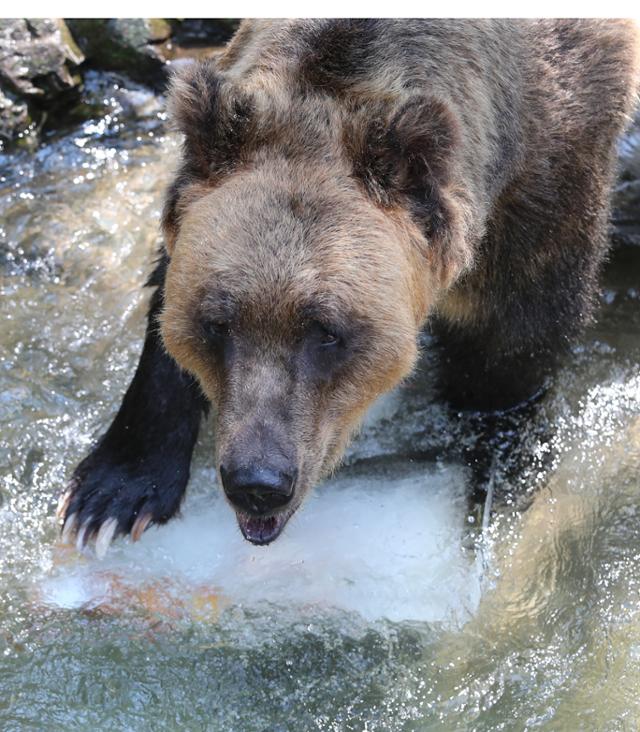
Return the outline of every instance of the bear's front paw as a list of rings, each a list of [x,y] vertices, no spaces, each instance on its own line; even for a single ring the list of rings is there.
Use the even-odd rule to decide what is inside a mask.
[[[62,522],[62,541],[69,542],[75,538],[77,548],[81,552],[88,542],[95,539],[95,551],[99,558],[103,558],[115,536],[129,534],[133,541],[137,541],[151,524],[163,524],[174,516],[178,510],[188,481],[188,468],[174,466],[174,470],[157,469],[143,461],[137,465],[119,463],[110,456],[101,454],[99,450],[89,456],[78,466],[71,479],[67,490],[60,500],[57,513]]]

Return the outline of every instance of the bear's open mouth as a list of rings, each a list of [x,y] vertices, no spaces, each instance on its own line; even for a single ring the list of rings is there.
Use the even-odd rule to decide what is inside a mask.
[[[236,512],[237,519],[239,527],[245,539],[256,545],[267,545],[276,539],[280,534],[292,512],[285,512],[266,517],[257,516]]]

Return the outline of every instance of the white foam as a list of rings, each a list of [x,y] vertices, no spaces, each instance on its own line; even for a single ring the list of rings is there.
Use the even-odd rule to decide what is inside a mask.
[[[140,583],[157,578],[176,580],[181,588],[211,586],[231,604],[258,608],[265,602],[291,607],[337,608],[357,612],[367,619],[461,621],[477,606],[480,596],[480,564],[460,545],[464,524],[464,474],[460,469],[424,469],[393,478],[339,478],[315,490],[313,495],[289,523],[281,537],[268,547],[256,547],[243,540],[232,512],[216,489],[215,496],[193,498],[185,507],[182,517],[159,529],[150,529],[137,545],[122,541],[111,548],[105,560],[74,561],[59,568],[41,585],[40,596],[48,603],[63,607],[83,606],[120,590],[121,584],[108,588],[108,576],[120,577],[119,581]]]

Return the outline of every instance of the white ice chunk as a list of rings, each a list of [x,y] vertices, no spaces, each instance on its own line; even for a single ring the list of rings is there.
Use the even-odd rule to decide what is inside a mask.
[[[233,513],[216,485],[213,497],[196,497],[186,504],[182,517],[163,527],[149,529],[138,544],[116,543],[103,561],[59,568],[57,578],[48,579],[47,601],[68,608],[71,586],[81,602],[87,602],[95,588],[103,592],[102,582],[91,581],[111,573],[118,578],[117,592],[122,583],[172,579],[184,586],[215,588],[230,604],[259,608],[262,602],[291,607],[352,610],[369,620],[381,619],[461,622],[478,606],[481,580],[480,562],[461,546],[465,522],[464,473],[460,468],[421,468],[397,477],[356,478],[340,477],[316,489],[275,542],[267,547],[255,547],[242,538]],[[68,572],[81,587],[69,583]]]

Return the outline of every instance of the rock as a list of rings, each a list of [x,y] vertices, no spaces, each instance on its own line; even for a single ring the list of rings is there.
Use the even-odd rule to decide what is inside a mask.
[[[63,21],[52,19],[0,19],[0,78],[3,89],[7,87],[25,97],[33,96],[46,98],[55,97],[60,91],[76,86],[80,80],[70,72],[70,66],[77,66],[85,59],[71,37]]]
[[[181,19],[171,20],[172,32],[172,42],[181,47],[206,46],[215,47],[226,43],[237,29],[240,22],[239,19],[226,18],[210,19]]]
[[[158,92],[165,88],[167,65],[184,63],[186,59],[213,55],[231,36],[240,22],[233,19],[184,19],[167,21],[163,19],[71,19],[67,20],[46,19],[0,19],[0,151],[7,143],[36,144],[40,136],[54,129],[65,128],[94,116],[104,114],[105,103],[96,104],[89,89],[84,89],[79,70],[86,82],[93,71],[119,73]],[[124,78],[122,88],[130,84]]]
[[[67,24],[91,65],[98,68],[123,72],[135,80],[157,87],[163,86],[165,81],[164,58],[155,45],[165,40],[171,35],[171,28],[167,22],[161,19],[68,19]]]
[[[26,102],[7,96],[0,88],[0,139],[10,140],[26,133],[31,122],[31,118],[29,112]]]
[[[159,43],[169,38],[172,33],[171,25],[166,20],[157,18],[150,18],[145,21],[150,32],[149,39],[150,43]]]
[[[45,108],[50,109],[64,102],[76,92],[80,79],[73,71],[85,58],[75,43],[63,21],[56,19],[0,19],[0,136],[6,140],[15,139],[24,132],[31,122],[43,118]]]

